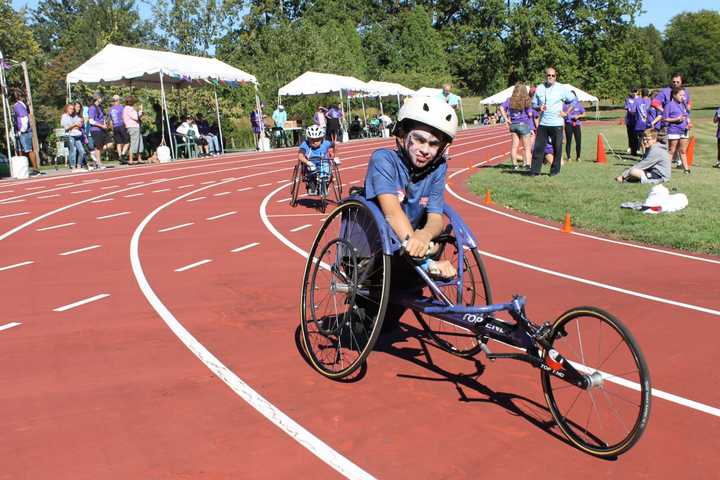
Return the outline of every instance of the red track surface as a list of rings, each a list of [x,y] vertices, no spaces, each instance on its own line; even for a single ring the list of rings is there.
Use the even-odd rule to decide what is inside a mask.
[[[711,478],[720,467],[720,396],[716,341],[720,328],[719,261],[705,262],[562,233],[520,221],[445,195],[477,233],[483,252],[575,277],[565,278],[485,256],[496,301],[519,291],[529,297],[528,315],[536,321],[551,320],[570,306],[596,304],[618,315],[632,330],[646,355],[655,388],[709,406],[705,411],[654,396],[650,425],[638,445],[616,461],[599,460],[572,449],[549,420],[536,371],[527,365],[496,361],[476,376],[477,365],[433,349],[425,356],[414,334],[414,322],[369,358],[367,374],[360,382],[345,384],[325,380],[302,360],[295,342],[303,258],[275,237],[260,217],[263,200],[268,222],[298,248],[308,249],[323,216],[304,206],[291,209],[287,201],[294,149],[274,152],[4,184],[0,188],[0,280],[3,284],[1,325],[20,324],[0,331],[3,412],[0,445],[1,478],[156,478],[331,478],[340,475],[295,438],[301,434],[282,431],[234,392],[183,344],[145,297],[131,266],[132,236],[136,233],[140,268],[153,292],[183,327],[224,365],[270,403],[368,474],[381,478],[639,478]],[[453,147],[452,172],[506,153],[510,145],[503,127],[464,131]],[[370,141],[340,146],[344,183],[362,180],[370,152],[390,141]],[[463,198],[479,203],[466,189],[467,170],[450,179],[449,187]],[[110,295],[59,313],[53,309],[101,294]],[[579,278],[622,289],[630,293],[579,282]],[[58,254],[96,245],[100,247],[64,256]],[[175,270],[203,260],[211,261],[181,272]],[[666,299],[688,305],[662,303]]]

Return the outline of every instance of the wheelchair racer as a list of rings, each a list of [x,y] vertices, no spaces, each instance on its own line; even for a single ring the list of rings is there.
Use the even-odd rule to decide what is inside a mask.
[[[317,195],[316,174],[330,176],[330,166],[329,161],[322,161],[326,159],[330,160],[334,159],[335,153],[335,149],[334,144],[330,141],[325,139],[326,133],[324,128],[318,125],[311,125],[306,130],[306,140],[300,145],[298,153],[298,161],[304,164],[310,174],[307,189],[309,195]]]
[[[376,202],[399,239],[406,239],[405,249],[413,257],[425,257],[429,252],[429,243],[441,233],[443,226],[443,215],[445,179],[447,170],[447,159],[445,152],[455,136],[457,128],[457,117],[453,108],[437,98],[412,97],[401,107],[394,131],[396,139],[396,149],[379,149],[372,154],[365,180],[365,197]],[[443,278],[455,277],[456,268],[448,260],[436,261],[428,260],[426,266],[432,276]]]

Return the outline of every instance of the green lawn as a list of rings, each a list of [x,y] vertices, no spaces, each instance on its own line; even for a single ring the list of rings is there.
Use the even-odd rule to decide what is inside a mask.
[[[611,237],[698,252],[720,255],[720,169],[712,168],[717,158],[715,127],[706,115],[695,117],[694,134],[697,138],[694,166],[690,175],[685,175],[679,170],[674,170],[672,180],[665,186],[688,195],[689,206],[680,212],[657,215],[649,215],[618,207],[624,202],[645,199],[652,186],[635,184],[619,184],[613,179],[636,160],[624,154],[627,147],[625,127],[614,123],[583,127],[583,162],[566,164],[557,177],[542,176],[532,178],[516,174],[510,167],[509,161],[496,167],[482,169],[470,179],[470,188],[480,197],[489,188],[495,203],[559,222],[563,220],[566,211],[570,211],[574,227],[603,234]],[[612,147],[624,153],[616,156],[607,150],[608,164],[594,164],[598,133],[603,133]]]

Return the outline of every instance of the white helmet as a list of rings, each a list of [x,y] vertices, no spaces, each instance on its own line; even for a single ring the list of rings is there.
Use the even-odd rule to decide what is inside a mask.
[[[309,139],[315,139],[324,138],[326,133],[325,128],[318,125],[310,125],[306,130],[306,137]]]
[[[398,116],[397,128],[406,120],[411,120],[434,128],[444,133],[452,140],[456,134],[458,121],[457,116],[453,108],[445,102],[437,98],[431,97],[410,97],[400,109]]]

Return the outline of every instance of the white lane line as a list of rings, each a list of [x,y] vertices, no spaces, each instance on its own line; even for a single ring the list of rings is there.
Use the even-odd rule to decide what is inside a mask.
[[[8,218],[13,217],[25,215],[29,214],[31,212],[18,212],[20,213],[9,214],[0,216],[0,219]]]
[[[354,180],[349,182],[351,184],[360,183],[361,181],[359,178],[358,180]]]
[[[285,183],[289,183],[289,181],[287,180],[281,180],[274,183],[278,184]]]
[[[92,201],[89,203],[102,203],[112,201],[115,199],[113,198],[107,198],[105,199],[101,199]]]
[[[300,231],[307,228],[311,227],[311,224],[307,224],[291,229],[290,232],[295,232]]]
[[[259,208],[259,212],[262,220],[268,230],[277,238],[290,249],[305,258],[309,257],[309,253],[296,245],[278,231],[268,218],[267,211],[267,206],[271,198],[283,188],[278,188],[266,196],[263,200]],[[671,402],[699,411],[706,413],[711,413],[718,410],[714,407],[682,397],[653,389],[652,391],[653,395]],[[480,251],[481,254],[508,261],[511,263],[520,263],[484,252]],[[555,274],[558,272],[552,272],[548,271],[546,273]],[[582,279],[577,279],[577,281],[587,282]],[[557,275],[564,276],[562,273]],[[716,313],[720,315],[720,311]],[[602,284],[597,285],[602,287]],[[576,279],[569,276],[572,279]]]
[[[604,242],[638,249],[666,255],[674,256],[691,260],[720,265],[720,260],[709,259],[667,250],[610,239],[574,231],[570,234],[581,237]],[[552,230],[560,230],[560,227],[545,224],[527,219],[480,204],[467,199],[461,196],[457,193],[446,183],[446,190],[453,196],[459,200],[470,205],[483,209],[489,212],[532,225]],[[463,168],[448,176],[449,180],[461,173],[468,171],[468,168]],[[508,155],[506,154],[495,156],[487,161],[490,161],[501,156]],[[476,165],[483,165],[486,161]]]
[[[260,245],[260,243],[258,242],[255,242],[248,244],[231,250],[232,253],[235,253],[243,251],[256,246]]]
[[[215,183],[215,181],[211,181],[213,180],[209,181],[201,182],[202,185],[206,185]]]
[[[46,186],[38,186],[34,187],[30,187],[26,188],[27,191],[34,190],[43,189],[48,187]]]
[[[174,270],[176,272],[183,272],[190,269],[209,263],[213,260],[210,259],[205,259],[200,261],[181,267],[180,267]]]
[[[64,252],[59,254],[61,256],[65,256],[83,252],[102,247],[99,245],[93,245],[91,246],[90,246],[74,250]]]
[[[241,192],[253,189],[253,187],[243,187],[245,188],[241,188],[236,190],[237,192]]]
[[[188,223],[181,224],[161,229],[158,230],[159,233],[161,233],[183,228],[190,226],[194,224],[194,222],[190,222]]]
[[[50,194],[48,195],[39,196],[36,198],[41,199],[45,199],[54,197],[58,197],[61,195],[59,194]]]
[[[228,195],[232,192],[229,191],[225,191],[227,192],[220,192],[213,195],[214,196],[218,197]]]
[[[191,334],[175,317],[157,296],[148,282],[141,265],[139,254],[139,241],[144,228],[160,211],[181,200],[182,195],[156,208],[138,225],[131,239],[130,252],[131,266],[139,287],[150,304],[171,330],[200,361],[241,398],[294,440],[345,477],[355,480],[373,479],[374,477],[343,456],[276,407],[228,368]]]
[[[132,194],[124,195],[124,198],[130,198],[144,195],[144,193],[136,193]]]
[[[299,213],[297,214],[282,214],[266,215],[269,217],[294,217],[313,216],[325,216],[325,214],[321,213]]]
[[[0,267],[0,271],[10,270],[11,269],[16,268],[34,263],[34,261],[27,261],[19,263],[2,267]]]
[[[158,193],[163,192],[170,191],[170,188],[162,188],[164,189],[153,190],[152,193]]]
[[[70,194],[77,194],[89,192],[93,191],[90,189],[85,189],[87,190],[81,190],[70,192]]]
[[[257,186],[259,187],[263,187],[272,185],[272,183],[264,183],[266,184],[261,184]]]
[[[68,183],[61,183],[54,185],[57,187],[73,185],[75,183],[71,182],[66,182]]]
[[[181,189],[188,188],[194,186],[194,184],[188,184],[186,185],[179,186],[176,188]]]
[[[12,322],[2,325],[0,325],[0,331],[8,330],[8,329],[19,326],[22,324],[18,322]]]
[[[15,191],[13,190],[3,190],[5,191],[0,191],[0,194],[9,193],[11,193]]]
[[[124,212],[120,212],[118,213],[101,216],[95,217],[99,220],[117,217],[130,214],[132,212],[126,211]]]
[[[197,197],[187,200],[187,202],[193,202],[207,198],[204,196],[199,196],[201,197]]]
[[[75,225],[75,222],[71,222],[69,223],[61,224],[48,227],[41,228],[36,230],[37,232],[51,230],[65,227]]]
[[[102,293],[104,294],[99,294],[92,297],[88,298],[63,306],[53,309],[53,311],[58,312],[62,312],[93,302],[97,301],[110,296],[110,294]]]
[[[26,200],[24,199],[19,199],[17,200],[12,200],[0,202],[0,204],[4,204],[3,205],[7,204],[11,204],[23,202]]]
[[[211,221],[238,213],[237,211],[232,211],[210,217],[209,217],[205,219]]]
[[[128,186],[139,185],[140,185],[146,182],[142,181],[139,181],[137,182],[132,182],[127,184]]]
[[[100,190],[105,190],[114,188],[118,188],[120,186],[118,185],[112,185],[108,186],[100,187]]]
[[[277,203],[283,203],[291,200],[293,198],[291,197],[287,197],[289,198],[285,198],[277,201]]]

